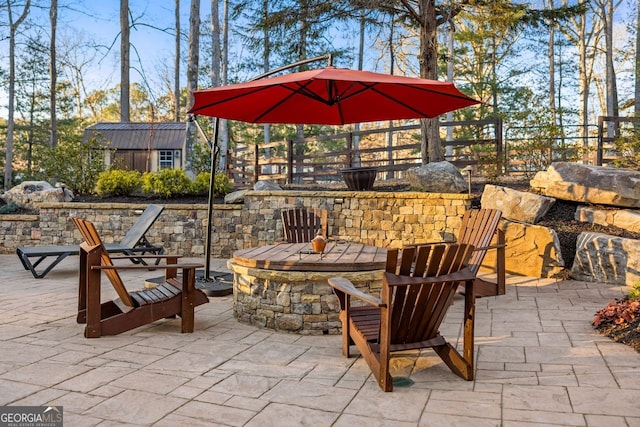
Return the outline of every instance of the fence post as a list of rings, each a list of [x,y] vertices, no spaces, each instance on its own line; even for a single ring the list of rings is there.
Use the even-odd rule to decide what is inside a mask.
[[[503,169],[504,164],[506,164],[506,157],[503,158],[504,155],[503,150],[503,122],[502,118],[497,118],[495,121],[494,128],[496,144],[496,159],[497,157],[496,170],[497,176],[501,176],[504,170],[506,175],[506,169],[507,168]]]
[[[353,133],[349,132],[346,137],[347,141],[347,160],[348,164],[345,166],[348,168],[353,167],[353,155],[354,157],[353,148]]]
[[[596,153],[596,166],[601,166],[603,158],[603,144],[604,122],[604,117],[599,115],[598,120],[598,135]]]
[[[260,174],[259,157],[259,147],[257,143],[254,146],[255,159],[254,160],[254,184],[258,182]]]
[[[287,171],[288,179],[287,177],[288,184],[292,184],[293,182],[293,140],[289,139],[288,141],[287,139]]]

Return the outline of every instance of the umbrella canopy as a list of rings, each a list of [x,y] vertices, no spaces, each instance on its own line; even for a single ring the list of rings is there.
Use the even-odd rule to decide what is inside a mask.
[[[194,101],[189,113],[254,123],[321,124],[333,125],[389,120],[424,118],[431,118],[447,112],[479,103],[461,92],[451,83],[432,80],[330,67],[289,74],[194,92]]]

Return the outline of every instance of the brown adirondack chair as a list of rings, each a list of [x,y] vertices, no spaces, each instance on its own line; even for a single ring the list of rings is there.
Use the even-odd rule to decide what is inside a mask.
[[[349,346],[355,344],[376,378],[380,387],[385,391],[393,391],[393,383],[389,368],[391,352],[432,347],[452,371],[466,380],[474,379],[474,322],[475,300],[473,291],[475,276],[468,267],[473,251],[473,246],[464,244],[438,244],[389,250],[380,298],[358,291],[349,280],[339,277],[329,279],[328,282],[339,299],[342,328],[342,349],[345,357],[350,357]],[[466,286],[464,316],[464,339],[462,355],[440,335],[439,328],[452,302],[457,289],[462,282]],[[351,298],[359,300],[360,304],[351,306]]]
[[[114,265],[112,260],[121,259],[128,259],[132,256],[111,257],[92,223],[76,217],[71,218],[79,230],[84,240],[80,245],[79,295],[77,322],[86,325],[84,335],[88,338],[95,338],[106,335],[115,335],[164,318],[180,316],[182,333],[194,331],[194,307],[208,302],[208,297],[200,290],[195,288],[195,270],[203,265],[192,263],[178,263],[178,255],[133,255],[137,258],[166,259],[166,264],[153,265],[153,268],[165,269],[165,283],[153,288],[129,292],[117,270],[150,269],[147,265]],[[107,276],[119,298],[111,301],[101,302],[101,281],[102,271]],[[182,271],[182,278],[177,277],[178,268]]]
[[[504,232],[498,227],[502,212],[494,209],[470,209],[465,212],[457,240],[457,243],[464,243],[473,245],[475,249],[468,266],[476,276],[488,250],[496,250],[496,263],[495,267],[496,277],[495,282],[480,278],[476,279],[475,289],[476,297],[505,295],[505,239]]]
[[[295,208],[280,211],[283,224],[284,237],[284,241],[288,243],[303,243],[310,242],[316,235],[319,231],[326,239],[328,230],[327,221],[328,213],[326,209],[302,208]]]

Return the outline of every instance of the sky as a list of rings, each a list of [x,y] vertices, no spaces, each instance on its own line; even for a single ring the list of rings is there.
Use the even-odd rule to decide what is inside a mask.
[[[59,0],[59,10],[58,43],[62,44],[66,40],[95,40],[102,45],[91,61],[91,65],[84,75],[85,82],[93,89],[105,89],[114,87],[120,81],[119,58],[120,45],[119,36],[119,0]],[[132,48],[131,53],[132,70],[130,76],[133,82],[143,81],[140,71],[146,72],[152,84],[158,84],[157,79],[158,70],[164,68],[172,70],[174,59],[174,0],[130,0],[129,5],[135,25],[131,31]],[[0,30],[0,61],[7,65],[8,41],[1,37],[7,32],[5,27]],[[181,26],[184,32],[188,25],[188,19],[190,0],[181,0]],[[48,28],[48,10],[33,7],[31,12],[45,28]],[[7,117],[7,93],[3,89],[0,93],[0,116]],[[210,2],[201,0],[201,19],[206,20],[210,14]],[[183,65],[182,76],[186,79],[186,70]],[[48,5],[48,0],[40,0],[41,3]],[[621,8],[626,6],[626,1],[622,1]],[[186,55],[184,42],[182,55]],[[81,52],[88,55],[94,52]],[[625,12],[621,11],[619,17]],[[161,29],[167,30],[166,34]]]

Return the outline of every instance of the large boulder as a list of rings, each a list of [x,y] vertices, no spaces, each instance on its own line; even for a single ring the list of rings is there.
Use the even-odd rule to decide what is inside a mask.
[[[505,234],[506,247],[505,252],[505,269],[507,273],[525,276],[546,278],[559,276],[564,270],[565,265],[561,252],[559,240],[555,231],[546,227],[501,219],[500,227]],[[482,265],[490,268],[496,264],[496,251],[489,250],[486,254]]]
[[[57,188],[45,181],[25,181],[9,190],[0,196],[7,204],[14,203],[19,206],[26,209],[31,209],[35,208],[37,204],[48,202],[67,202],[73,200],[73,193],[69,190],[63,187]]]
[[[552,164],[547,171],[538,172],[530,182],[531,187],[540,191],[547,196],[554,197],[558,199],[587,203],[636,208],[640,207],[640,171],[607,167],[586,165],[578,163],[558,162]]]
[[[578,206],[574,217],[578,221],[607,226],[612,226],[638,233],[640,233],[640,211],[624,209],[603,209],[590,206]]]
[[[254,184],[253,190],[258,191],[281,191],[282,187],[281,186],[277,184],[277,182],[270,180],[260,180]]]
[[[224,203],[227,204],[240,204],[244,203],[244,199],[248,190],[244,189],[246,190],[239,190],[225,195],[224,199]]]
[[[460,193],[468,190],[468,184],[459,171],[452,163],[445,161],[433,162],[426,165],[408,169],[406,172],[406,177],[410,185],[422,191],[438,193]]]
[[[576,247],[576,253],[571,271],[571,277],[577,280],[631,286],[637,283],[640,279],[640,241],[601,233],[583,232],[578,237]]]
[[[484,188],[481,198],[481,207],[487,209],[496,209],[502,211],[502,217],[508,219],[534,224],[538,222],[549,210],[554,203],[556,199],[539,195],[529,192],[525,192],[499,186],[487,184]]]

